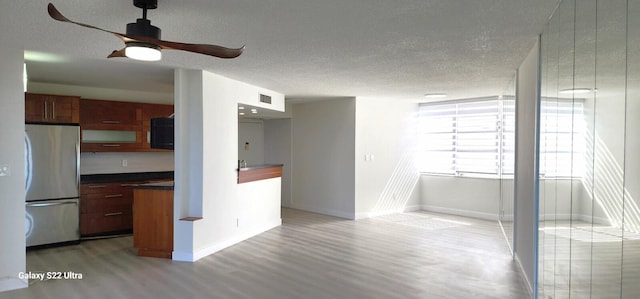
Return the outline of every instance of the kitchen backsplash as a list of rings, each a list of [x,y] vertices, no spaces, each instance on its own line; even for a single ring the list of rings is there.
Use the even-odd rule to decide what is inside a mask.
[[[89,174],[121,173],[144,172],[174,171],[174,152],[151,152],[131,153],[127,152],[121,153],[114,153],[110,152],[102,153],[85,152],[81,154],[80,171],[82,175]]]

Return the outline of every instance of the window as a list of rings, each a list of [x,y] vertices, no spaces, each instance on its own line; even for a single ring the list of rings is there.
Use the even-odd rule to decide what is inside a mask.
[[[584,169],[585,131],[585,124],[583,114],[583,102],[579,100],[543,99],[541,107],[540,130],[540,175],[546,177],[582,177]]]
[[[421,172],[438,174],[459,175],[475,174],[495,176],[502,175],[513,175],[515,162],[515,98],[506,96],[500,99],[496,97],[479,99],[420,104],[419,113],[419,148],[417,156],[417,164]],[[577,101],[553,100],[543,99],[541,110],[540,173],[548,177],[581,176],[583,167],[582,154],[584,150],[584,123],[582,102]]]
[[[501,133],[502,121],[503,116],[500,112],[502,105],[502,101],[495,97],[491,98],[451,102],[427,103],[420,106],[419,120],[420,132],[420,152],[418,156],[418,166],[422,172],[458,175],[463,173],[492,174],[497,175],[501,167],[501,145],[503,137]]]

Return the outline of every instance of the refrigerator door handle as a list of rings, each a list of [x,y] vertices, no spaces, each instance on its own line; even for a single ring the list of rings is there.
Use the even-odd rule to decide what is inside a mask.
[[[77,204],[77,202],[75,201],[66,201],[62,202],[58,202],[50,203],[43,202],[45,203],[26,203],[26,206],[31,207],[45,207],[61,205],[70,204]]]
[[[76,184],[79,191],[80,188],[80,181],[81,177],[80,172],[80,142],[78,141],[75,146],[76,162]],[[80,140],[80,136],[78,134],[78,140]]]

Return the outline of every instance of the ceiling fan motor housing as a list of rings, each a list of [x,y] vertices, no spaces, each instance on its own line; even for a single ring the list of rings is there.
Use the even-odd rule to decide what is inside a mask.
[[[151,25],[150,20],[146,19],[137,19],[136,23],[128,23],[127,26],[126,32],[128,36],[139,37],[147,37],[157,39],[161,39],[161,29],[155,26]]]
[[[133,0],[133,3],[136,7],[144,9],[144,8],[149,9],[156,9],[157,7],[157,0]]]

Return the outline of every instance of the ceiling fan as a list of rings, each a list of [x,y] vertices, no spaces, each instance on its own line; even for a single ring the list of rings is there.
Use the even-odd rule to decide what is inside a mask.
[[[113,51],[107,58],[120,57],[126,57],[139,60],[150,61],[156,61],[161,59],[161,54],[160,50],[179,50],[202,54],[226,59],[235,58],[243,53],[245,46],[238,48],[228,48],[216,45],[200,44],[193,44],[165,41],[160,39],[161,32],[160,28],[153,26],[147,18],[147,10],[157,8],[157,0],[133,0],[133,5],[143,10],[143,17],[135,22],[127,24],[126,34],[118,33],[70,20],[61,14],[52,3],[48,3],[48,12],[51,17],[57,21],[66,22],[89,28],[94,29],[113,34],[125,43],[125,48]]]

